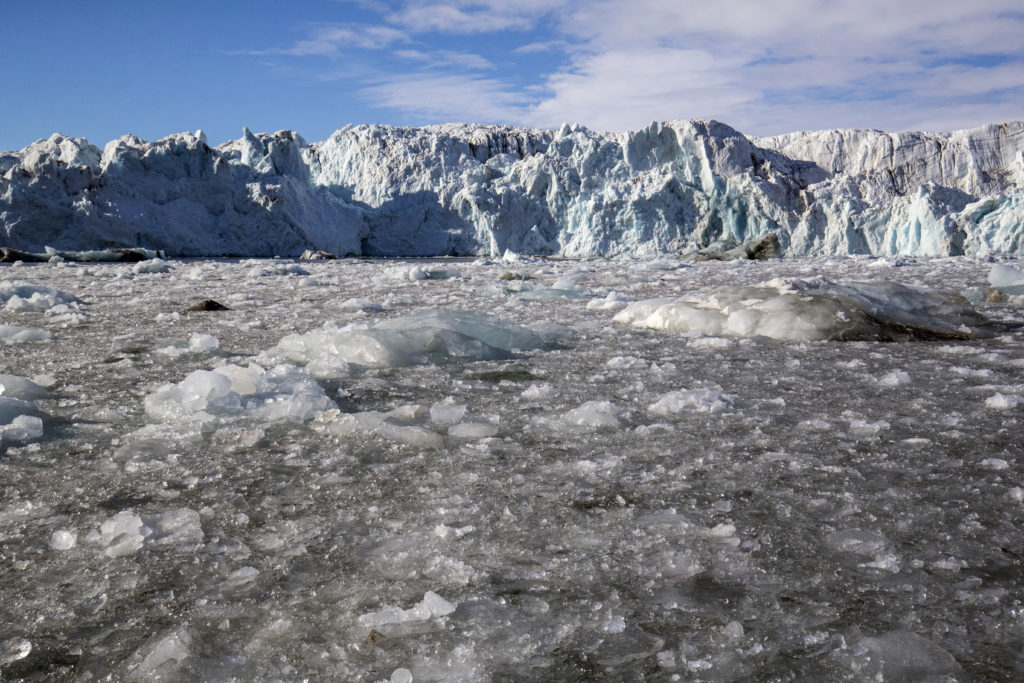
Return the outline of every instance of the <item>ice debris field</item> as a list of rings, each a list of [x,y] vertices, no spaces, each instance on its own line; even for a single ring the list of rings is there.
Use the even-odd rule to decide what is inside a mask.
[[[0,265],[0,673],[5,680],[355,680],[378,681],[587,680],[1009,680],[1024,677],[1024,444],[1024,272],[1015,260],[878,258],[709,261],[540,259],[509,255],[501,259],[365,260],[163,260],[158,263],[41,263]]]

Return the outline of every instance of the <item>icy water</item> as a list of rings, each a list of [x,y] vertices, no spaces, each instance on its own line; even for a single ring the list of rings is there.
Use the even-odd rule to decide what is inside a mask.
[[[0,445],[0,671],[3,680],[456,680],[1019,680],[1024,674],[1023,488],[1024,312],[1018,304],[978,303],[977,310],[1000,324],[992,337],[934,341],[782,342],[764,338],[709,337],[612,323],[624,301],[681,296],[784,277],[891,281],[948,292],[984,286],[991,264],[962,259],[891,262],[850,259],[683,264],[610,261],[172,261],[165,273],[126,264],[47,264],[0,267],[0,280],[29,286],[0,309],[0,323],[49,332],[50,340],[9,328],[0,342],[0,372],[36,380],[49,394],[8,381],[7,393],[36,408]],[[399,323],[403,347],[356,363],[342,348],[348,324],[402,319],[420,309],[487,313],[508,325],[509,350],[449,331],[417,348],[419,323]],[[223,303],[227,311],[181,312],[206,298]],[[295,345],[311,333],[324,345],[299,358]],[[44,296],[43,285],[81,300]]]

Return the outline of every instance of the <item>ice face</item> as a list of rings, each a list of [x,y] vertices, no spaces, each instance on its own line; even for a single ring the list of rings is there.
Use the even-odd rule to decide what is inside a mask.
[[[753,287],[723,287],[700,299],[650,300],[630,304],[615,316],[615,321],[645,327],[718,336],[752,337],[761,336],[788,341],[847,340],[888,340],[906,338],[967,338],[977,334],[986,321],[962,296],[935,292],[884,281],[860,282],[834,282],[820,278],[812,280],[775,280]]]
[[[644,303],[647,317],[667,303],[719,301],[750,287],[730,310],[745,310],[780,294],[815,300],[798,282],[900,284],[824,290],[825,296],[872,306],[904,326],[911,315],[954,325],[946,293],[987,288],[993,260],[915,258],[666,263],[609,260],[517,260],[304,261],[305,276],[288,272],[289,261],[170,260],[167,273],[135,274],[131,263],[0,265],[4,278],[73,293],[89,303],[86,324],[58,327],[41,311],[3,312],[4,319],[53,331],[49,343],[0,345],[0,399],[19,402],[5,417],[42,419],[40,436],[0,442],[0,669],[11,680],[663,680],[1015,680],[1020,666],[1020,522],[1024,500],[1022,309],[1017,302],[978,299],[973,308],[992,322],[992,334],[927,340],[783,341],[763,336],[707,336],[612,323],[615,309],[590,302]],[[414,340],[413,357],[431,359],[416,326],[442,330],[435,363],[356,367],[314,380],[310,370],[267,354],[289,335],[368,331]],[[516,282],[547,286],[569,280],[586,296],[527,300],[504,286]],[[460,278],[380,281],[388,272],[415,268],[459,271]],[[223,302],[229,311],[182,312],[205,297]],[[259,157],[268,163],[290,164],[286,149]],[[483,347],[487,354],[450,355],[446,349]]]
[[[201,136],[184,132],[151,143],[127,134],[100,150],[83,139],[54,135],[6,157],[0,181],[0,225],[9,247],[38,252],[46,243],[65,249],[94,249],[114,243],[135,247],[143,234],[148,246],[176,256],[296,256],[312,248],[342,256],[534,255],[655,257],[713,247],[726,253],[740,243],[775,235],[787,256],[858,254],[931,257],[998,252],[1024,256],[1024,121],[946,133],[888,133],[864,130],[819,131],[753,139],[718,121],[657,122],[629,133],[600,133],[577,125],[551,130],[453,124],[416,128],[371,125],[347,127],[312,145],[295,132],[251,133],[212,149]],[[451,275],[415,266],[380,276],[423,280]],[[547,288],[526,295],[534,299],[572,290]]]

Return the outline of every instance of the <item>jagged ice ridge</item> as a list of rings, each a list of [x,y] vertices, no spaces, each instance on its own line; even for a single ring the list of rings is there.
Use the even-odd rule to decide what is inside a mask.
[[[308,145],[297,133],[252,134],[247,128],[241,138],[211,148],[202,132],[177,134],[152,143],[127,134],[101,150],[84,139],[56,134],[16,152],[0,152],[0,245],[22,250],[148,247],[175,256],[294,256],[309,248],[345,255],[388,256],[498,255],[507,251],[564,256],[649,256],[690,251],[716,243],[738,243],[776,232],[786,256],[862,254],[925,256],[1000,253],[1024,257],[1024,121],[940,134],[843,130],[797,133],[771,138],[750,138],[717,121],[671,121],[630,133],[608,134],[564,124],[558,131],[452,124],[416,128],[369,125],[342,128],[325,141]]]

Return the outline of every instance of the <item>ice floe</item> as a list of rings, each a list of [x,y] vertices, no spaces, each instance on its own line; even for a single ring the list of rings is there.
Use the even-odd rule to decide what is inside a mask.
[[[645,300],[630,304],[615,316],[615,321],[642,327],[720,336],[747,337],[762,336],[785,341],[937,339],[966,339],[982,334],[986,319],[959,295],[929,290],[887,281],[839,282],[818,277],[813,279],[775,279],[756,286],[733,286],[721,287],[702,297]]]
[[[550,345],[541,334],[527,327],[504,321],[494,316],[476,312],[441,310],[423,310],[403,317],[383,320],[369,325],[326,326],[318,330],[284,337],[270,352],[270,356],[305,365],[314,376],[331,376],[350,372],[353,366],[376,368],[402,367],[427,363],[438,364],[507,359],[516,353],[543,349]]]
[[[224,424],[239,421],[277,422],[282,421],[300,422],[310,420],[318,413],[334,406],[321,387],[304,369],[281,364],[268,371],[253,363],[244,367],[228,363],[211,371],[198,370],[191,373],[179,383],[165,385],[145,397],[145,411],[152,418],[167,422],[183,422]]]

